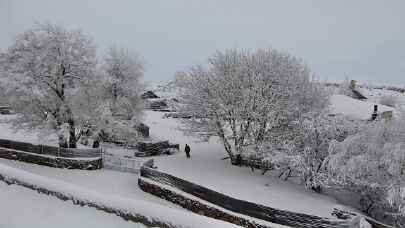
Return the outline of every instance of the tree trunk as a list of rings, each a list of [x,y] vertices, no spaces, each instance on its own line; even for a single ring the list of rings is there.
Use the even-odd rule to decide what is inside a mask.
[[[64,148],[68,148],[69,146],[67,141],[63,135],[59,135],[58,138],[59,147]]]
[[[231,164],[234,164],[235,160],[235,156],[232,152],[231,146],[225,136],[224,130],[223,130],[221,122],[217,120],[215,123],[216,123],[217,129],[217,133],[220,139],[222,140],[225,150],[228,154],[230,158],[231,162]]]
[[[77,141],[75,129],[75,124],[73,119],[71,119],[68,121],[69,127],[69,148],[77,148]]]

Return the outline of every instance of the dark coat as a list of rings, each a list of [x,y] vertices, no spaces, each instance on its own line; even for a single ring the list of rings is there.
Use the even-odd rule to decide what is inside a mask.
[[[187,144],[185,147],[185,152],[188,153],[190,152],[190,148]]]

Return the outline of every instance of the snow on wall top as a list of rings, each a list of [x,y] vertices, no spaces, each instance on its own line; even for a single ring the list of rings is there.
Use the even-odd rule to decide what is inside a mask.
[[[22,182],[31,184],[51,191],[63,193],[65,195],[70,195],[77,199],[108,207],[116,208],[125,212],[142,215],[152,219],[156,219],[171,224],[175,224],[180,228],[204,228],[208,227],[235,228],[240,227],[233,224],[209,218],[192,213],[167,207],[162,205],[141,200],[136,200],[125,198],[119,196],[100,193],[78,186],[69,183],[20,170],[6,165],[0,164],[0,174],[9,179],[16,179]]]
[[[371,102],[358,100],[344,95],[332,95],[330,98],[330,108],[332,114],[342,114],[352,118],[363,120],[370,119],[374,109],[374,105],[377,104],[379,112],[392,111],[395,109],[393,108],[379,104]]]

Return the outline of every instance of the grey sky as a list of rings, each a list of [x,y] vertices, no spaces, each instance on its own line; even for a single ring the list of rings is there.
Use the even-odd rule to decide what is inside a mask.
[[[271,47],[289,52],[304,59],[320,79],[332,81],[341,80],[346,76],[365,82],[405,85],[405,0],[337,0],[333,1],[323,0],[278,0],[196,0],[94,0],[90,1],[78,0],[61,1],[57,0],[0,0],[0,50],[5,50],[12,42],[15,35],[33,26],[35,22],[50,22],[64,25],[69,28],[79,28],[92,37],[101,49],[113,44],[133,49],[143,56],[146,63],[146,80],[166,80],[172,78],[175,71],[185,69],[191,65],[204,63],[208,56],[219,50],[230,48],[239,48],[250,49]]]

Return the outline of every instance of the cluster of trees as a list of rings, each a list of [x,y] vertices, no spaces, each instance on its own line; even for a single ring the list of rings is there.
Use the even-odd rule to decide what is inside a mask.
[[[330,153],[325,164],[329,174],[327,183],[342,187],[361,194],[362,198],[360,205],[362,210],[376,218],[385,219],[389,218],[398,227],[405,227],[405,121],[402,117],[388,121],[373,122],[363,127],[359,133],[350,136],[345,140],[341,142],[332,142],[329,151]]]
[[[176,83],[179,88],[179,99],[182,104],[180,112],[193,118],[183,120],[183,130],[187,133],[194,134],[204,138],[219,136],[233,164],[238,164],[242,158],[260,159],[266,168],[277,170],[280,177],[287,179],[292,176],[298,177],[307,188],[320,192],[324,188],[338,187],[359,193],[362,197],[363,210],[372,215],[371,210],[374,206],[385,204],[383,214],[390,212],[405,215],[405,188],[404,181],[405,169],[404,136],[405,122],[379,123],[365,127],[363,122],[351,120],[339,115],[333,116],[328,115],[328,97],[322,85],[312,78],[309,68],[300,60],[288,54],[274,50],[266,49],[253,52],[234,50],[219,52],[209,58],[207,67],[199,66],[191,67],[188,71],[180,72],[176,75]]]
[[[75,148],[79,139],[84,135],[90,135],[96,139],[105,131],[115,131],[130,134],[134,133],[128,124],[119,124],[116,120],[137,120],[142,111],[142,103],[140,99],[140,94],[142,90],[140,80],[143,75],[143,64],[137,56],[124,49],[115,47],[110,48],[100,63],[97,57],[96,48],[92,40],[84,35],[81,31],[69,30],[57,25],[47,24],[41,24],[17,36],[15,41],[5,53],[0,53],[0,69],[1,75],[0,82],[9,104],[18,115],[12,122],[16,128],[36,129],[40,128],[44,132],[57,133],[60,147]]]

